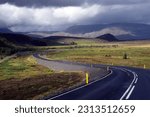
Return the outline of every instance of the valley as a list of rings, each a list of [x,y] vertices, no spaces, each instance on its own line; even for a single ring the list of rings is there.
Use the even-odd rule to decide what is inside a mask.
[[[143,36],[138,36],[137,40],[132,38],[128,39],[124,39],[119,36],[116,36],[116,34],[124,34],[128,32],[118,31],[118,28],[113,34],[112,31],[113,29],[106,30],[106,25],[100,26],[103,32],[99,33],[98,29],[90,29],[86,32],[82,32],[82,30],[86,31],[84,28],[88,26],[77,26],[63,32],[64,33],[58,32],[49,33],[47,32],[21,33],[17,33],[7,29],[0,30],[0,62],[0,82],[0,99],[48,99],[65,91],[68,91],[80,86],[85,85],[85,72],[92,68],[90,75],[95,73],[95,75],[90,76],[90,82],[95,81],[97,76],[101,77],[108,74],[107,66],[112,67],[126,67],[138,69],[142,69],[149,70],[150,66],[150,44],[149,35],[147,38],[139,39]],[[39,60],[32,55],[36,54],[46,58],[48,60]],[[112,27],[116,25],[121,27],[121,24],[113,24]],[[77,30],[81,31],[82,35],[75,31]],[[13,53],[16,56],[10,57]],[[79,29],[79,27],[84,27],[83,29]],[[96,32],[87,32],[89,31],[98,31]],[[94,66],[101,66],[98,68],[92,66]],[[87,67],[88,70],[82,70]],[[38,61],[42,61],[41,65]],[[79,66],[73,65],[77,63]],[[94,37],[93,34],[97,34]],[[5,60],[9,56],[10,58]],[[99,72],[100,76],[97,72]]]

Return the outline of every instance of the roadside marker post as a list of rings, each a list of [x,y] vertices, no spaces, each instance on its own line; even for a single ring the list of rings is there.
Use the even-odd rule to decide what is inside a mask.
[[[60,71],[61,73],[65,71],[63,70]]]
[[[93,67],[92,63],[91,65],[91,69]]]
[[[88,85],[89,79],[89,75],[86,71],[86,85]]]
[[[144,63],[144,69],[146,69],[146,65]]]
[[[107,66],[107,71],[109,71],[109,66]]]

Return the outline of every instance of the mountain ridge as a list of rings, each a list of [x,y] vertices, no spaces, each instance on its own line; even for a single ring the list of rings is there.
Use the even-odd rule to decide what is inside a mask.
[[[109,33],[115,36],[119,39],[123,40],[130,39],[143,39],[150,38],[150,25],[148,24],[132,23],[113,23],[111,24],[101,24],[81,25],[77,25],[70,27],[64,31],[68,32],[67,33],[77,34],[81,34],[87,37],[97,37],[101,35]]]

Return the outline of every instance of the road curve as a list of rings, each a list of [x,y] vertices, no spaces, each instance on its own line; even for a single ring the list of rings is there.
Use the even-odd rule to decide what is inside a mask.
[[[44,99],[63,100],[149,100],[150,98],[150,70],[141,69],[137,68],[124,67],[116,66],[112,66],[111,69],[111,73],[110,73],[107,75],[100,78],[102,79],[98,79],[90,82],[89,85],[83,85],[79,87],[69,91],[56,95],[52,97],[47,97]],[[73,66],[79,65],[84,66],[83,68],[89,67],[91,65],[78,63],[65,62],[59,61],[55,61],[56,63],[58,62],[58,64],[64,63]],[[93,68],[98,69],[96,68],[101,68],[106,65],[100,65],[96,64],[98,65],[93,65]],[[35,55],[34,56],[35,58],[42,59],[44,62],[45,60],[47,64],[49,64],[48,60],[40,58],[39,56]],[[92,77],[100,77],[99,74],[95,74],[95,76],[93,75]]]
[[[38,63],[39,64],[49,68],[57,72],[65,71],[67,72],[71,72],[69,71],[74,72],[74,71],[77,72],[88,72],[91,79],[93,79],[97,77],[97,76],[102,77],[108,74],[110,72],[106,70],[106,67],[102,67],[96,68],[90,65],[86,66],[88,65],[79,64],[71,62],[61,61],[48,60],[48,59],[42,56],[42,57],[37,54],[32,55],[35,57]]]

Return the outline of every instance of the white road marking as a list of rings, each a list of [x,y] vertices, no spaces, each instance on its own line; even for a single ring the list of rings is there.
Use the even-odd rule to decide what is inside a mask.
[[[125,99],[124,98],[130,90],[132,86],[131,84],[125,92],[120,99],[121,100]]]
[[[136,76],[137,77],[138,77],[137,73]]]
[[[104,79],[111,75],[113,72],[114,71],[110,70],[111,72],[105,76],[100,79],[94,81],[89,83],[88,85],[84,85],[69,91],[61,94],[53,97],[48,100],[51,100],[57,98],[64,95],[72,92],[80,89],[90,85],[94,83]]]
[[[130,85],[129,85],[128,89],[125,91],[125,93],[122,95],[122,97],[120,98],[120,100],[123,100],[124,98],[126,99],[129,99],[130,96],[131,96],[131,94],[133,91],[134,90],[135,86],[133,86],[133,83],[135,83],[136,82],[137,83],[137,80],[138,80],[138,75],[136,73],[130,70],[124,68],[122,68],[123,71],[127,71],[132,73],[134,77]],[[134,88],[133,87],[134,87]],[[131,92],[132,91],[132,92]],[[130,94],[130,95],[129,94]],[[126,95],[127,95],[127,96]],[[126,97],[126,98],[125,98]]]
[[[138,79],[137,77],[134,83],[136,84],[138,80]]]
[[[113,68],[122,70],[123,71],[127,73],[129,77],[129,74],[130,76],[129,72],[133,74],[134,77],[131,83],[128,88],[125,92],[120,99],[120,100],[127,99],[125,100],[129,99],[135,87],[134,85],[133,87],[133,83],[135,83],[136,84],[138,80],[138,75],[134,72],[128,69],[122,68],[113,67]],[[69,91],[61,94],[53,97],[49,99],[51,99],[51,100],[64,95],[69,93],[80,89],[92,84],[96,82],[104,79],[105,78],[106,78],[113,73],[112,69],[111,72],[107,75],[102,78],[89,83],[88,85],[84,85]]]
[[[126,98],[126,100],[128,100],[132,93],[135,87],[134,85],[128,94]]]

